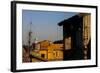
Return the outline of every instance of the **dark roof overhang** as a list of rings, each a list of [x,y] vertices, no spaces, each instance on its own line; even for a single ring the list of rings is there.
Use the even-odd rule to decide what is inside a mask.
[[[79,15],[76,15],[68,19],[66,19],[58,23],[59,27],[60,26],[67,24],[72,24],[72,23],[77,21],[75,19],[79,18]]]

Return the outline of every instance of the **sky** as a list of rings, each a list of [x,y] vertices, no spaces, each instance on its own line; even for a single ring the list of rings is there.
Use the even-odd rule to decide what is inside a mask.
[[[63,28],[62,26],[58,26],[58,23],[73,16],[77,14],[78,13],[72,12],[60,12],[56,11],[58,12],[54,11],[43,11],[29,10],[23,10],[22,13],[22,38],[23,44],[28,44],[28,40],[29,36],[28,38],[28,33],[30,30],[31,29],[32,33],[31,40],[32,38],[31,42],[34,42],[34,40],[36,37],[38,41],[49,40],[53,42],[54,41],[58,40],[62,40],[63,38]],[[31,27],[30,26],[31,23]]]

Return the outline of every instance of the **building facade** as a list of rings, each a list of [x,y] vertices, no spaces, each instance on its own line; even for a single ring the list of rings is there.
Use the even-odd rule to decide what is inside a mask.
[[[63,21],[58,24],[59,26],[63,26],[63,33],[64,47],[64,52],[63,57],[64,55],[64,60],[75,60],[86,59],[90,59],[90,48],[91,50],[90,45],[90,39],[91,41],[90,36],[91,38],[90,33],[90,26],[91,22],[90,24],[91,21],[90,14],[85,13],[81,13],[81,14],[76,15],[68,19]]]
[[[40,49],[33,50],[32,53],[33,56],[36,55],[38,56],[35,56],[45,61],[50,61],[63,60],[63,44],[54,44],[53,42],[46,40],[39,42],[36,44],[35,43],[36,47],[38,44],[39,48]]]

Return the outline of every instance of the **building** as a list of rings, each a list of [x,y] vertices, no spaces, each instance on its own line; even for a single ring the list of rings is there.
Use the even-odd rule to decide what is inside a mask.
[[[64,60],[75,60],[86,59],[90,59],[90,26],[91,22],[90,24],[91,21],[90,14],[86,13],[82,13],[77,15],[76,15],[59,23],[58,24],[59,26],[63,26],[63,34],[64,48],[64,52],[63,57],[64,55]]]
[[[45,61],[52,61],[59,60],[63,60],[63,44],[54,44],[53,42],[46,40],[39,42],[35,45],[39,45],[40,48],[37,50],[37,49],[32,51],[32,55],[34,56],[34,55],[39,58]]]

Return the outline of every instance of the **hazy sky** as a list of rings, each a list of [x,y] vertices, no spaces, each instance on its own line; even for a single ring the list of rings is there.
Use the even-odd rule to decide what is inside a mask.
[[[30,41],[34,42],[35,37],[36,39],[37,37],[38,41],[47,40],[53,41],[58,40],[62,40],[63,38],[63,28],[61,26],[57,26],[59,25],[57,24],[65,19],[67,19],[77,14],[78,13],[66,12],[59,12],[51,11],[53,12],[49,11],[41,11],[27,10],[23,10],[22,13],[22,38],[23,44],[27,44],[28,40],[28,34],[30,27],[30,23],[32,22],[31,28],[32,32],[32,40]]]

